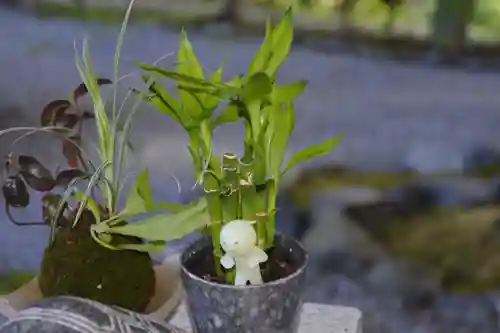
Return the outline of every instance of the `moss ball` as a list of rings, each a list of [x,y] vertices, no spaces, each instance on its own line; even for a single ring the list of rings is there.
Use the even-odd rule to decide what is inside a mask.
[[[155,290],[155,275],[152,261],[148,253],[129,250],[114,251],[104,247],[95,242],[90,234],[90,223],[84,223],[93,218],[84,213],[82,221],[73,228],[67,227],[58,230],[52,243],[46,248],[42,262],[39,277],[39,283],[42,294],[46,297],[61,295],[71,295],[94,300],[105,304],[118,306],[137,312],[144,312]],[[113,236],[113,243],[137,243],[141,241],[136,238],[121,236]]]

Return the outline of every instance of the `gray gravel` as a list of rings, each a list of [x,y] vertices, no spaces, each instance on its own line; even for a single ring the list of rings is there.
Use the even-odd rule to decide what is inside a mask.
[[[321,55],[297,47],[284,66],[280,76],[284,82],[306,77],[310,82],[308,89],[297,102],[296,129],[291,146],[298,148],[342,132],[346,135],[337,150],[329,156],[314,162],[341,161],[365,167],[380,168],[414,165],[420,169],[455,166],[456,157],[468,149],[481,145],[500,147],[500,75],[434,69],[339,55]],[[1,127],[7,127],[16,124],[36,124],[39,110],[50,100],[65,96],[79,81],[74,62],[74,42],[88,35],[95,66],[100,74],[110,77],[117,27],[64,20],[41,21],[23,14],[0,9],[0,66],[2,73],[0,80],[0,105],[4,111]],[[134,140],[138,151],[137,161],[150,167],[152,175],[156,177],[155,192],[158,197],[174,199],[188,196],[192,182],[189,160],[185,150],[186,136],[177,126],[163,116],[145,107],[134,129]],[[0,226],[0,267],[36,268],[44,246],[46,231],[36,227],[21,229],[3,222]],[[192,34],[191,40],[203,64],[209,69],[215,69],[224,56],[229,56],[225,74],[234,75],[244,71],[259,42],[255,39],[231,40]],[[151,62],[168,52],[176,52],[177,34],[146,24],[131,26],[124,43],[122,73],[129,73],[132,61]],[[33,136],[18,147],[21,151],[37,152],[42,161],[51,162],[57,158],[56,148],[45,148],[46,136]],[[217,152],[239,150],[240,127],[229,127],[219,131],[216,144]],[[175,174],[183,183],[184,192],[179,196],[171,179],[165,176],[165,171]],[[2,155],[8,151],[9,137],[3,137],[0,148]],[[25,214],[26,218],[35,218],[40,214],[36,207]],[[18,112],[7,111],[10,106],[18,107]],[[175,60],[172,56],[163,63],[168,64]]]

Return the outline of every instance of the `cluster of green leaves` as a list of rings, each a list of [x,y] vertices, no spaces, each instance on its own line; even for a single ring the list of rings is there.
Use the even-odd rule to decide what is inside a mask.
[[[97,222],[91,230],[93,238],[102,245],[112,249],[132,249],[142,251],[161,251],[168,240],[178,238],[209,223],[193,216],[203,214],[206,209],[205,201],[201,201],[187,205],[168,202],[154,202],[152,197],[148,169],[143,170],[135,177],[135,181],[125,200],[125,205],[119,208],[117,203],[126,178],[123,174],[123,168],[127,151],[130,146],[128,139],[134,116],[142,100],[142,96],[136,96],[136,101],[128,114],[123,113],[125,102],[119,108],[117,104],[118,72],[120,52],[134,0],[132,0],[127,10],[118,39],[114,59],[114,68],[113,93],[111,119],[106,111],[106,107],[98,83],[98,77],[94,72],[86,41],[84,42],[81,57],[77,52],[76,59],[77,68],[93,102],[98,139],[99,167],[95,168],[93,173],[84,192],[79,192],[76,186],[80,180],[76,180],[69,185],[64,194],[59,207],[60,211],[66,202],[73,196],[81,203],[74,219],[74,224],[78,222],[84,209],[91,211]],[[142,230],[141,226],[148,225],[147,232],[138,233],[151,241],[143,244],[125,244],[118,246],[111,246],[113,226],[128,225],[125,221],[149,213],[153,214],[128,226],[134,226],[127,231],[120,233],[127,235],[136,235],[135,228]],[[171,211],[171,218],[166,225],[165,210]],[[96,202],[94,194],[97,189],[100,195],[100,202]],[[155,232],[159,232],[163,238],[155,237]],[[196,223],[186,224],[185,221],[195,221]]]
[[[220,255],[219,233],[221,225],[225,222],[239,218],[256,220],[260,246],[264,248],[271,246],[274,240],[274,222],[276,191],[282,176],[296,164],[330,152],[337,146],[340,136],[328,139],[318,144],[295,152],[288,161],[284,161],[289,138],[294,128],[294,100],[306,87],[307,82],[303,80],[281,86],[276,81],[276,73],[289,54],[293,38],[292,11],[288,10],[282,20],[273,28],[268,20],[264,40],[249,66],[247,73],[224,82],[222,75],[222,64],[214,73],[207,77],[185,32],[181,33],[176,68],[172,70],[142,63],[137,64],[144,71],[143,79],[147,84],[148,89],[143,96],[160,111],[177,121],[186,132],[189,138],[188,148],[193,162],[195,177],[205,190],[206,196],[160,219],[146,220],[123,225],[109,223],[96,225],[93,230],[98,234],[115,233],[140,237],[156,241],[164,241],[180,236],[183,231],[199,229],[206,225],[210,226],[216,256]],[[242,120],[245,126],[243,155],[240,159],[231,153],[225,153],[220,160],[213,153],[213,134],[216,127],[223,124]],[[166,91],[159,82],[161,78],[173,79],[177,84],[177,97]],[[218,114],[218,109],[223,103],[225,108]]]

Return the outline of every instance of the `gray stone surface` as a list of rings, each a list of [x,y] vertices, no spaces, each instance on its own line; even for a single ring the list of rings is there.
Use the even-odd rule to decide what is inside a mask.
[[[363,316],[361,312],[357,309],[349,307],[311,303],[305,303],[300,317],[299,333],[362,333],[362,324]],[[186,306],[183,302],[178,308],[169,322],[177,327],[184,329],[191,332],[191,326]]]

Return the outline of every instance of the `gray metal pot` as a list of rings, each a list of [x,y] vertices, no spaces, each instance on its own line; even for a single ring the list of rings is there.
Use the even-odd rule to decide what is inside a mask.
[[[287,277],[255,286],[236,286],[217,283],[200,277],[204,272],[199,268],[210,264],[212,257],[212,247],[210,238],[201,238],[188,247],[181,256],[181,277],[187,296],[187,304],[192,325],[195,333],[296,333],[298,329],[300,314],[303,302],[302,297],[305,286],[307,255],[302,246],[292,238],[279,234],[275,240],[275,254],[287,261],[292,270]]]

